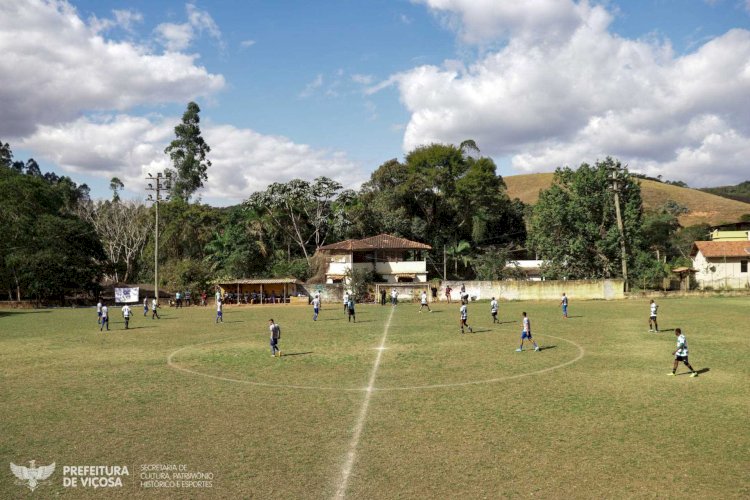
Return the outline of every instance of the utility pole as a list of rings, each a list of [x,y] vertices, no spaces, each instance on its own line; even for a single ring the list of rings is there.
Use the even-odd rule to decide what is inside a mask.
[[[621,214],[619,195],[621,190],[621,186],[619,176],[619,168],[612,169],[612,189],[614,193],[614,198],[616,214],[617,224],[620,235],[622,273],[624,281],[624,290],[625,292],[629,291],[627,268],[627,253],[625,240],[624,227]]]
[[[153,191],[155,194],[149,194],[147,200],[154,203],[155,207],[155,238],[154,261],[154,281],[155,287],[154,292],[154,296],[158,303],[159,298],[158,289],[158,270],[159,240],[159,202],[169,200],[169,195],[162,197],[161,191],[171,189],[171,175],[168,171],[165,175],[159,173],[155,176],[149,173],[145,180],[153,182],[147,184],[146,191]]]

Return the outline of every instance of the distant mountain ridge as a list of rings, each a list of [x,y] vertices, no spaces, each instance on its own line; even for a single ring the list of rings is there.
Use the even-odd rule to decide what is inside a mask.
[[[724,186],[708,188],[702,188],[699,190],[734,200],[746,203],[750,203],[750,180],[731,186]]]
[[[641,186],[643,202],[645,210],[655,210],[671,199],[686,207],[690,211],[678,218],[683,227],[705,223],[711,225],[739,222],[744,214],[750,214],[750,202],[745,202],[721,196],[707,190],[723,188],[709,188],[702,190],[683,187],[646,179],[638,179]],[[503,177],[508,189],[508,193],[511,198],[518,198],[525,203],[533,205],[537,202],[540,190],[548,189],[552,182],[554,173],[539,173],[508,176]]]

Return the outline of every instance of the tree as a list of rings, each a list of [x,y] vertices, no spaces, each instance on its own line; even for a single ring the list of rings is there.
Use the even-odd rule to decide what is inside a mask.
[[[465,267],[466,267],[471,260],[470,254],[471,248],[471,244],[467,241],[461,241],[453,245],[446,248],[446,255],[454,262],[454,275],[458,276],[458,264],[460,260]]]
[[[12,164],[13,155],[9,143],[3,143],[0,139],[0,168],[11,168]]]
[[[182,122],[174,128],[176,137],[165,150],[165,154],[169,155],[174,168],[171,189],[172,196],[188,202],[190,198],[199,188],[203,187],[203,182],[207,180],[207,170],[211,165],[211,161],[206,158],[211,149],[202,137],[199,125],[200,120],[199,116],[200,108],[195,102],[190,102],[182,118]]]
[[[499,280],[511,277],[519,277],[521,273],[517,269],[517,264],[511,257],[511,249],[502,247],[490,247],[471,261],[476,275],[476,279],[483,280]]]
[[[363,185],[352,213],[352,226],[361,236],[384,232],[429,243],[434,248],[427,261],[434,263],[442,261],[443,251],[457,247],[461,241],[469,242],[475,253],[481,253],[485,247],[523,242],[526,233],[523,218],[523,204],[509,199],[504,181],[496,172],[496,166],[490,158],[468,156],[480,152],[474,141],[466,140],[459,146],[440,144],[433,144],[416,148],[406,155],[404,164],[395,159],[382,164],[371,176],[371,180]]]
[[[595,278],[605,278],[619,275],[621,258],[620,235],[616,221],[614,202],[614,194],[610,188],[610,173],[620,165],[615,160],[608,158],[592,166],[584,163],[576,171],[568,167],[556,169],[552,186],[540,194],[539,200],[533,210],[530,222],[528,246],[546,260],[545,273],[551,277],[578,279]],[[620,200],[626,246],[630,251],[628,263],[631,267],[637,250],[642,248],[641,228],[642,218],[642,204],[639,185],[625,168],[620,175]]]
[[[283,233],[295,244],[309,264],[311,256],[317,249],[324,245],[332,230],[337,228],[342,231],[347,222],[343,215],[349,205],[353,202],[354,196],[351,191],[341,191],[342,185],[335,181],[325,177],[318,177],[312,183],[299,179],[294,179],[286,183],[273,183],[264,191],[255,193],[244,203],[247,209],[267,216],[267,220],[275,226],[277,230]]]
[[[114,282],[128,282],[136,276],[139,258],[153,230],[154,220],[146,206],[140,203],[131,201],[125,202],[107,201],[89,202],[81,205],[79,212],[82,218],[92,224],[103,245],[109,265],[104,277]]]
[[[112,199],[113,202],[119,202],[120,200],[119,191],[123,189],[124,185],[121,180],[117,177],[112,177],[109,187],[113,194]]]
[[[49,298],[63,298],[65,293],[96,288],[101,272],[99,262],[105,259],[101,245],[92,226],[74,214],[77,205],[87,191],[66,177],[25,175],[12,166],[0,169],[0,232],[3,236],[0,240],[0,282],[11,298],[14,294],[17,301],[29,296],[39,300]]]

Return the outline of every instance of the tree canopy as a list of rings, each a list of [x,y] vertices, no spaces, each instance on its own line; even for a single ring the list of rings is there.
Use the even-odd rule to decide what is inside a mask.
[[[203,182],[207,180],[207,171],[212,162],[206,158],[211,149],[201,135],[199,114],[201,108],[194,102],[190,102],[182,117],[182,121],[174,128],[176,137],[165,150],[169,157],[174,168],[172,178],[171,193],[173,197],[188,201],[197,190],[204,186]]]

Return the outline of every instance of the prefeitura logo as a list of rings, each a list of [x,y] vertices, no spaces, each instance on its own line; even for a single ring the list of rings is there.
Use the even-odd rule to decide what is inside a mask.
[[[35,466],[36,460],[30,460],[30,467],[20,466],[11,462],[9,467],[18,480],[16,484],[25,485],[33,492],[39,485],[39,483],[49,478],[55,472],[55,462],[49,465],[37,467]]]

